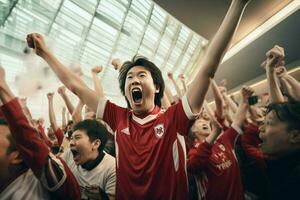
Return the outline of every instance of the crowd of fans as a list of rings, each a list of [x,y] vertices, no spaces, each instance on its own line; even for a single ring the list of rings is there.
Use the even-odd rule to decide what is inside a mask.
[[[63,100],[66,108],[62,110],[62,125],[57,124],[56,115],[54,111],[53,92],[47,93],[50,127],[46,128],[43,119],[33,119],[26,104],[26,99],[20,99],[15,96],[6,82],[4,68],[0,66],[0,98],[1,102],[0,129],[0,199],[7,200],[66,199],[171,200],[243,200],[300,199],[300,83],[287,72],[284,65],[284,48],[276,46],[267,52],[262,66],[266,71],[268,90],[265,94],[257,95],[251,87],[245,86],[241,87],[239,102],[227,93],[226,82],[217,83],[213,78],[220,62],[237,27],[242,14],[249,0],[232,0],[231,5],[219,29],[211,41],[201,62],[195,77],[188,86],[182,73],[179,77],[182,88],[177,83],[171,72],[167,76],[177,90],[174,97],[165,84],[160,69],[145,57],[137,56],[123,63],[118,59],[112,60],[112,64],[119,73],[119,87],[127,102],[127,108],[120,107],[105,97],[98,75],[102,70],[102,66],[96,66],[91,70],[94,86],[92,90],[81,79],[79,75],[63,65],[48,48],[42,35],[33,32],[27,36],[27,45],[47,63],[64,85],[58,88],[57,92]],[[215,106],[211,106],[205,99],[209,87],[213,92]],[[67,88],[78,97],[78,104],[74,107],[66,92]],[[69,113],[73,116],[71,120],[66,119]]]

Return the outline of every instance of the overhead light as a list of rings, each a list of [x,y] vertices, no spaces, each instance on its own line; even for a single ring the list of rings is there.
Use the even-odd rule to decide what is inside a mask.
[[[300,1],[298,0],[294,0],[274,15],[264,23],[258,27],[235,45],[227,51],[221,63],[225,62],[226,61],[237,53],[242,49],[255,40],[285,19],[300,8]]]

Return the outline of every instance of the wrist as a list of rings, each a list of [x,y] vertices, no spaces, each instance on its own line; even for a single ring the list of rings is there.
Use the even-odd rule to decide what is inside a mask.
[[[51,54],[51,53],[47,48],[46,50],[42,50],[39,52],[39,56],[46,60]]]

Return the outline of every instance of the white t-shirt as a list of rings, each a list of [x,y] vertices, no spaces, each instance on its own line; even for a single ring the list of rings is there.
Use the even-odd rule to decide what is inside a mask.
[[[65,161],[72,172],[76,178],[80,187],[82,196],[81,195],[82,199],[87,199],[87,197],[85,193],[85,190],[89,187],[100,187],[106,194],[110,195],[115,196],[116,173],[115,168],[115,158],[108,154],[104,152],[105,154],[102,161],[93,169],[89,171],[83,168],[79,165],[76,165],[73,159],[73,156],[69,148],[62,156],[62,157]]]
[[[34,176],[33,172],[30,169],[24,173],[17,178],[10,184],[5,188],[5,190],[0,193],[0,199],[3,200],[45,200],[50,199],[49,194],[45,187],[43,187],[40,181]]]

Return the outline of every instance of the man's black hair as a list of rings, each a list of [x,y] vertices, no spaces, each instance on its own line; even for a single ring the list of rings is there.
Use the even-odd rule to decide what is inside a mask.
[[[155,87],[159,87],[159,92],[155,94],[154,104],[158,106],[161,106],[161,98],[163,97],[165,86],[161,71],[154,63],[150,61],[145,57],[137,55],[133,57],[131,61],[126,61],[122,66],[120,70],[118,80],[119,78],[119,86],[122,93],[124,95],[127,102],[129,109],[130,105],[125,95],[125,84],[128,71],[132,68],[136,66],[142,66],[146,68],[151,74]]]
[[[287,129],[288,131],[293,130],[300,130],[300,102],[298,102],[292,101],[294,102],[275,103],[271,103],[267,108],[267,113],[274,111],[276,115],[279,120],[287,123]]]
[[[74,132],[77,130],[85,131],[89,138],[89,139],[91,142],[97,139],[101,140],[101,144],[98,149],[100,153],[101,152],[102,152],[104,148],[107,141],[108,135],[109,133],[104,125],[100,122],[96,120],[91,119],[87,119],[82,121],[81,121],[76,124],[73,129],[73,133]]]

